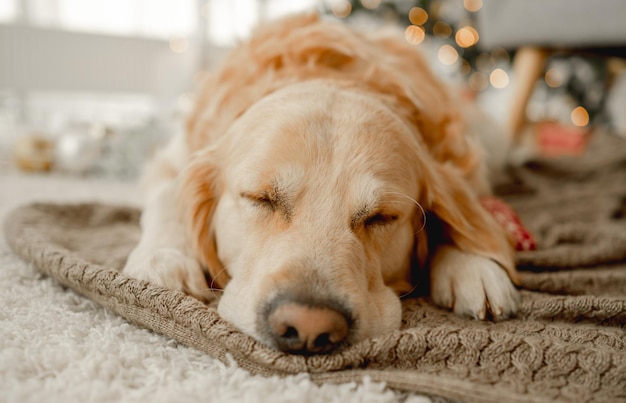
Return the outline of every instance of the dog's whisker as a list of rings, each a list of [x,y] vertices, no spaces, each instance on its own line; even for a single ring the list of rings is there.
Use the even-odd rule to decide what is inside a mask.
[[[410,290],[403,294],[398,297],[401,300],[406,297],[410,295],[417,289],[418,285],[417,282]]]
[[[221,274],[226,271],[227,268],[224,265],[218,272],[215,276],[211,276],[211,281],[210,288],[214,288],[215,280]]]
[[[223,290],[219,288],[216,288],[208,287],[202,290],[206,291],[210,291],[214,294],[212,295],[215,296],[215,292],[223,292]]]
[[[223,292],[223,290],[219,288],[214,287],[216,279],[216,277],[218,277],[224,272],[227,270],[227,266],[223,266],[219,272],[214,276],[211,276],[211,282],[208,289],[209,290],[211,291],[214,298],[217,298],[215,291],[218,291]]]
[[[409,200],[417,206],[420,210],[422,214],[422,226],[415,232],[417,233],[421,232],[426,226],[426,220],[427,216],[425,210],[419,202],[413,198],[405,194],[398,192],[390,191],[386,191],[385,194],[395,195],[397,196],[401,196]]]
[[[422,214],[422,226],[415,232],[418,233],[425,229],[426,225],[426,220],[427,218],[425,210],[419,202],[413,198],[405,194],[398,192],[388,191],[384,193],[387,194],[400,196],[411,201],[413,203],[419,208]],[[403,294],[399,296],[400,301],[401,300],[410,295],[418,288],[419,284],[416,283],[410,290]]]

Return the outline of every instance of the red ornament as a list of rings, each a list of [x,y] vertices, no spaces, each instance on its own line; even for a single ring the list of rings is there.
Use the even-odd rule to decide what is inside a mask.
[[[532,235],[522,223],[517,214],[510,206],[500,199],[493,197],[485,197],[480,200],[482,205],[486,209],[514,240],[516,249],[518,251],[528,251],[535,250],[537,245]]]

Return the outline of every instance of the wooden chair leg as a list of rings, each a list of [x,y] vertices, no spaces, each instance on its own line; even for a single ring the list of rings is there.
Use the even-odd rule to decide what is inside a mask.
[[[517,52],[514,59],[513,66],[514,94],[508,124],[508,132],[513,138],[513,144],[517,143],[521,134],[521,130],[526,120],[526,106],[534,88],[535,83],[542,73],[549,52],[543,49],[531,47],[521,47]]]

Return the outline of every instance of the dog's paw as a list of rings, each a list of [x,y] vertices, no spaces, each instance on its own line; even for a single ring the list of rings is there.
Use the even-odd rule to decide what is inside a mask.
[[[130,255],[123,272],[129,276],[171,289],[182,291],[195,297],[203,301],[207,300],[211,293],[207,284],[204,273],[200,265],[196,260],[186,256],[178,250],[170,248],[162,248],[149,251],[136,250]]]
[[[453,247],[444,246],[436,253],[431,266],[431,297],[435,303],[443,307],[451,309],[458,315],[482,320],[490,317],[496,320],[503,319],[513,316],[517,311],[520,299],[518,292],[503,268],[493,261],[484,257],[463,252]]]

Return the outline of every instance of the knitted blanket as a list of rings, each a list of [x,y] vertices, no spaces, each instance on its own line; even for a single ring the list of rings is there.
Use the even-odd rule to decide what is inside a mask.
[[[583,159],[537,161],[520,168],[510,169],[508,182],[497,188],[498,194],[514,207],[537,241],[538,250],[518,253],[518,265],[522,273],[522,305],[516,319],[495,323],[463,319],[432,305],[426,297],[403,300],[403,328],[385,336],[361,342],[335,354],[305,357],[285,354],[265,347],[221,319],[216,310],[219,294],[207,305],[181,293],[129,278],[119,272],[128,254],[139,239],[139,211],[133,208],[98,204],[64,205],[36,204],[20,207],[8,216],[4,228],[7,241],[17,254],[66,286],[112,310],[132,322],[168,336],[226,362],[231,355],[244,368],[253,373],[269,376],[307,372],[318,383],[361,381],[365,375],[392,388],[435,395],[454,400],[527,402],[558,401],[626,401],[626,181],[626,141],[606,136],[596,136],[587,155]]]

